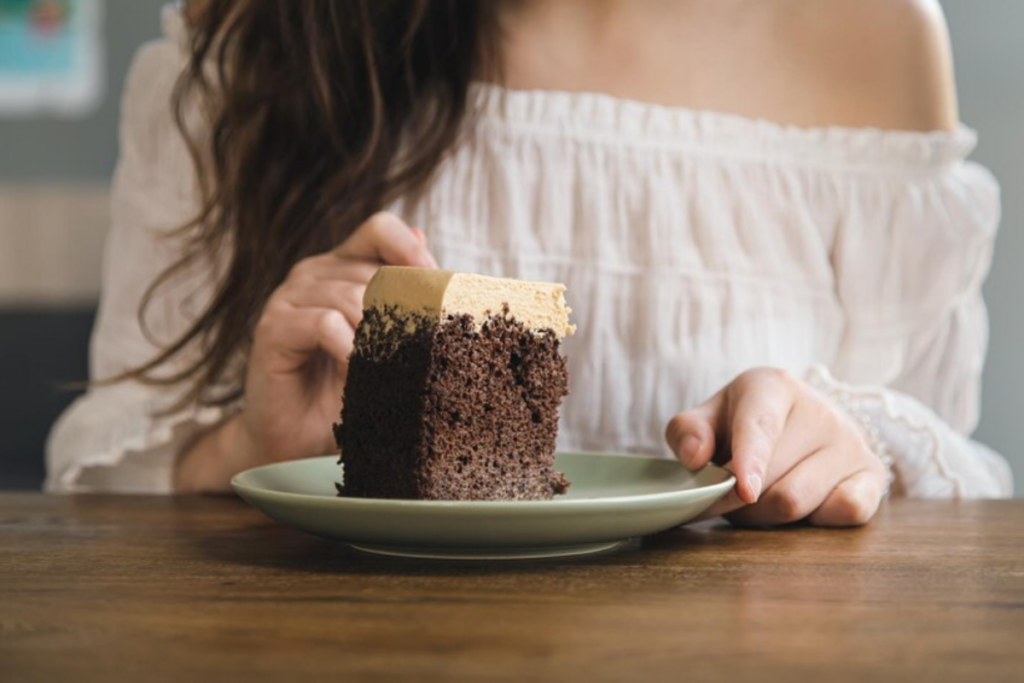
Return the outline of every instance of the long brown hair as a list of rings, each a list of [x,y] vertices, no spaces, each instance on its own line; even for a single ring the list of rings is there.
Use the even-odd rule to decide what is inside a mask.
[[[470,109],[468,95],[473,79],[492,77],[499,71],[494,0],[200,0],[186,9],[191,55],[172,96],[177,123],[194,159],[201,199],[200,213],[175,235],[185,238],[182,259],[156,278],[144,297],[139,319],[145,328],[144,309],[171,279],[205,258],[222,262],[211,301],[185,332],[145,365],[125,373],[124,377],[159,385],[187,383],[189,388],[172,411],[194,402],[225,404],[243,392],[237,359],[248,354],[253,328],[268,298],[299,259],[331,249],[373,213],[424,186],[464,128]],[[196,111],[205,114],[197,128]],[[198,347],[195,357],[183,352]]]

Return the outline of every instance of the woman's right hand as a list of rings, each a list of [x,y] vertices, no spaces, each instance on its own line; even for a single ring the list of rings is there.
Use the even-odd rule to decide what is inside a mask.
[[[421,232],[410,228],[392,213],[377,213],[361,225],[348,239],[330,252],[305,259],[296,264],[285,281],[270,296],[255,329],[253,345],[247,363],[243,412],[202,438],[180,458],[174,481],[179,492],[228,490],[230,478],[239,471],[255,465],[326,454],[336,449],[330,427],[338,417],[355,329],[362,315],[362,298],[367,284],[381,264],[438,267]]]

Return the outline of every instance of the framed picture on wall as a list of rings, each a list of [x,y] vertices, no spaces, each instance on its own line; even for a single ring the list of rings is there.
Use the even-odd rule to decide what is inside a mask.
[[[80,117],[90,114],[99,104],[103,94],[102,0],[0,0],[0,117],[18,117],[46,115],[61,117]]]

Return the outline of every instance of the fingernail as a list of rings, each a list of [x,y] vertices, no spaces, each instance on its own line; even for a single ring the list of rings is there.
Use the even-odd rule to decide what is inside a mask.
[[[683,438],[681,446],[682,451],[682,455],[691,457],[696,455],[700,448],[701,440],[696,435],[688,434]]]
[[[755,503],[759,497],[762,489],[763,483],[762,477],[757,474],[752,474],[748,480],[748,485],[753,497]]]

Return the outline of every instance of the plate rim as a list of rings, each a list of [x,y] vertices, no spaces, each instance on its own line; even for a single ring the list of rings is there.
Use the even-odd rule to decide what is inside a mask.
[[[585,508],[589,506],[626,506],[641,502],[655,503],[672,500],[680,495],[698,492],[705,493],[726,493],[735,486],[735,476],[724,468],[712,463],[690,474],[695,476],[708,469],[726,475],[722,481],[696,488],[593,498],[538,500],[472,500],[462,501],[371,498],[355,498],[280,491],[246,485],[239,480],[259,470],[288,466],[303,460],[322,460],[339,456],[324,455],[256,466],[235,474],[230,483],[235,493],[247,499],[246,494],[279,498],[284,502],[297,502],[302,500],[335,501],[327,504],[350,506],[371,509],[378,507],[421,508],[428,507],[434,510],[459,509],[471,505],[495,511],[514,509],[523,511],[527,509],[542,510],[549,507],[568,508]],[[664,462],[674,462],[670,459],[638,454],[580,451],[559,451],[561,453],[591,457],[607,457],[626,458]]]

